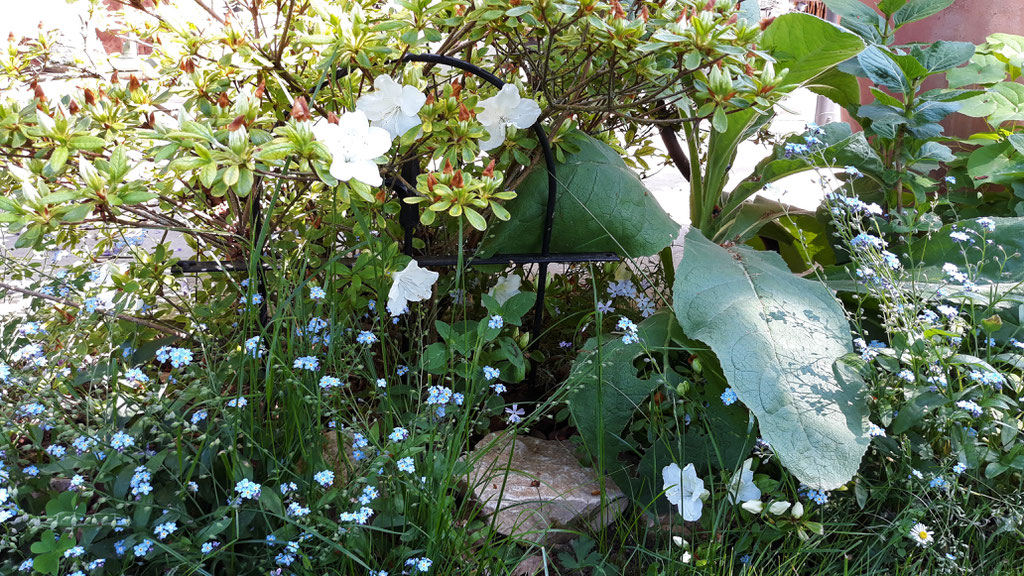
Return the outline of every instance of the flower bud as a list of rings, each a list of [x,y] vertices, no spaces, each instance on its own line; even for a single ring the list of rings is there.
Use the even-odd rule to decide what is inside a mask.
[[[291,118],[297,121],[308,121],[312,119],[307,102],[303,96],[299,96],[294,100],[291,112]]]
[[[990,334],[997,332],[1002,328],[1003,322],[1001,318],[997,313],[991,316],[982,320],[981,325],[984,331]]]
[[[79,157],[78,161],[79,173],[80,176],[89,188],[97,191],[103,188],[104,182],[100,175],[91,163],[83,157]]]
[[[790,508],[791,504],[785,500],[780,502],[776,502],[770,505],[769,512],[774,515],[780,515],[786,512]]]
[[[685,396],[691,388],[691,383],[687,380],[683,380],[676,386],[676,391],[679,396]]]
[[[248,142],[248,134],[244,125],[240,125],[237,129],[229,132],[229,147],[235,154],[241,154],[245,149]]]
[[[792,512],[793,517],[797,519],[801,518],[804,512],[804,507],[799,501],[793,505]]]
[[[743,503],[741,507],[752,514],[760,514],[764,508],[764,504],[759,500],[751,500]]]

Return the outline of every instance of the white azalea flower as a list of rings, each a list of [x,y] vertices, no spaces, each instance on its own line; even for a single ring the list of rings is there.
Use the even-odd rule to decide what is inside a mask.
[[[786,501],[781,501],[773,503],[769,506],[769,512],[774,515],[781,515],[787,511],[790,507],[790,503]]]
[[[37,124],[43,130],[44,134],[49,135],[55,133],[55,122],[54,118],[41,111],[37,110],[36,112]]]
[[[681,470],[677,464],[673,463],[663,468],[663,477],[665,494],[669,502],[677,506],[685,521],[697,521],[701,518],[703,501],[710,493],[705,489],[703,480],[698,477],[692,463]]]
[[[25,201],[31,203],[35,203],[42,197],[33,183],[34,176],[29,170],[17,165],[10,165],[8,168],[9,172],[19,179],[22,190],[22,195]]]
[[[356,109],[365,113],[372,126],[387,130],[393,140],[422,123],[418,114],[426,101],[426,96],[415,87],[400,84],[386,74],[374,78],[374,91],[360,96],[356,103]]]
[[[430,297],[432,293],[432,286],[438,279],[439,273],[419,267],[417,260],[412,260],[405,269],[392,273],[393,284],[389,292],[387,307],[392,316],[398,316],[403,312],[410,301],[421,301]]]
[[[496,148],[504,142],[506,127],[511,126],[522,129],[528,128],[534,124],[540,116],[541,110],[538,104],[534,100],[522,98],[519,93],[518,87],[511,83],[504,85],[497,95],[480,102],[483,111],[478,114],[477,119],[483,124],[489,135],[488,139],[480,143],[481,150],[486,151]]]
[[[761,497],[761,492],[753,482],[752,459],[747,459],[743,464],[742,468],[735,473],[729,484],[727,497],[730,503],[734,504],[752,500],[759,500]]]
[[[515,274],[511,274],[499,278],[496,284],[488,291],[488,295],[492,296],[500,305],[504,305],[510,298],[520,293],[520,289],[522,281],[521,277]]]
[[[340,117],[338,124],[332,124],[323,119],[317,121],[312,127],[314,136],[327,147],[332,156],[330,173],[334,178],[345,182],[354,179],[370,186],[381,186],[382,180],[375,159],[391,149],[392,139],[385,129],[369,126],[369,121],[364,112],[358,110],[354,112],[348,112]]]

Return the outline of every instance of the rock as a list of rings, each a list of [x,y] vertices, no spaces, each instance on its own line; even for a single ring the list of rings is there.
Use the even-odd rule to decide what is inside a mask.
[[[546,567],[544,563],[544,559],[538,555],[532,555],[520,561],[510,574],[512,576],[536,576],[545,572]]]
[[[550,528],[580,527],[595,531],[611,523],[626,508],[627,500],[623,492],[609,479],[605,479],[604,512],[598,475],[591,469],[585,468],[577,462],[571,449],[561,442],[528,437],[504,437],[501,432],[489,434],[479,442],[469,457],[473,467],[469,475],[469,488],[489,520],[496,514],[495,527],[502,534],[516,536],[538,544],[553,544],[573,537],[565,532],[551,532]]]

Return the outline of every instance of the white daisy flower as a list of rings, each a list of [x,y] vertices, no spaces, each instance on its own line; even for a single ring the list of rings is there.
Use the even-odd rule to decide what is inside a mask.
[[[932,544],[934,541],[933,531],[928,528],[924,523],[917,523],[912,528],[910,535],[911,539],[915,541],[920,547],[926,547]]]

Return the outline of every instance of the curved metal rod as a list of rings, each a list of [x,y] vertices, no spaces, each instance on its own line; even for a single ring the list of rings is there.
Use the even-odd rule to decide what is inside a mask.
[[[553,231],[553,223],[557,192],[556,162],[548,139],[539,119],[532,128],[539,141],[544,156],[548,177],[548,194],[542,239],[541,256],[550,256]],[[453,67],[473,74],[489,82],[500,90],[506,83],[494,74],[466,61],[447,56],[434,54],[407,54],[402,58],[403,62],[420,62],[438,64]],[[537,288],[537,299],[534,312],[534,324],[531,333],[530,347],[535,346],[540,334],[543,316],[548,266],[548,262],[543,261],[538,264],[539,270]]]

